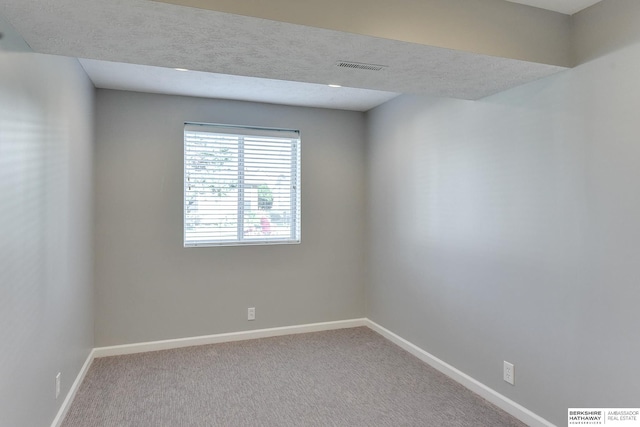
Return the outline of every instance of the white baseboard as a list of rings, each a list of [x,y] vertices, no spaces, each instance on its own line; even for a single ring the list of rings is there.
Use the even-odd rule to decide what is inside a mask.
[[[58,412],[51,425],[51,427],[59,427],[62,423],[80,386],[94,358],[95,348],[89,354],[76,378],[73,383],[62,404]]]
[[[429,353],[403,338],[370,320],[366,318],[366,326],[380,334],[387,339],[449,377],[521,421],[529,426],[536,427],[556,427],[555,425],[534,413],[521,405],[506,397],[466,374]]]
[[[220,334],[186,338],[174,339],[150,342],[94,348],[94,356],[96,358],[170,349],[227,342],[238,341],[262,338],[330,330],[358,327],[367,325],[367,319],[363,318],[302,325],[272,328]]]
[[[96,348],[91,352],[66,397],[51,427],[59,427],[67,413],[71,403],[94,358],[131,354],[186,347],[296,334],[366,326],[380,334],[387,339],[503,410],[528,425],[534,427],[557,427],[543,418],[478,381],[401,337],[367,318],[355,319],[264,329],[167,340]]]
[[[367,318],[355,319],[282,327],[203,336],[124,345],[93,348],[77,376],[50,427],[59,427],[62,423],[81,384],[94,358],[131,354],[169,349],[226,342],[238,341],[295,334],[367,326]]]

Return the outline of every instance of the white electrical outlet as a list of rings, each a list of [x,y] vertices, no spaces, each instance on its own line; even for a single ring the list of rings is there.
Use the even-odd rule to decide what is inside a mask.
[[[248,321],[255,320],[255,307],[251,307],[249,308],[248,309]]]
[[[515,372],[514,365],[506,361],[504,361],[503,370],[503,380],[512,385],[515,385]]]
[[[60,372],[56,375],[55,380],[55,398],[57,399],[59,396],[61,388],[61,374]]]

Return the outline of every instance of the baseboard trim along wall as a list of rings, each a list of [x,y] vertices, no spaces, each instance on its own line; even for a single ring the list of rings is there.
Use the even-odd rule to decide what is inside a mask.
[[[76,378],[70,388],[58,412],[51,425],[51,427],[60,427],[82,382],[84,379],[94,358],[95,348],[89,354]]]
[[[219,334],[187,338],[174,339],[159,341],[95,348],[95,358],[138,353],[170,349],[193,346],[213,344],[225,342],[240,341],[254,339],[287,335],[322,331],[357,327],[366,325],[367,319],[356,319],[290,326]]]
[[[375,331],[390,341],[407,351],[421,360],[454,380],[475,393],[531,427],[556,427],[555,425],[510,399],[504,396],[468,375],[434,356],[426,351],[383,327],[368,319],[366,319],[366,326]]]
[[[367,318],[356,319],[272,328],[211,335],[132,344],[94,348],[89,355],[77,376],[50,427],[60,427],[83,380],[92,362],[96,358],[131,354],[178,348],[219,343],[305,333],[366,326]]]
[[[91,352],[73,384],[51,427],[59,427],[67,413],[72,401],[94,358],[140,353],[186,347],[296,334],[366,326],[431,366],[528,425],[534,427],[557,427],[548,421],[469,376],[394,333],[366,318],[281,327],[195,337],[96,348]]]

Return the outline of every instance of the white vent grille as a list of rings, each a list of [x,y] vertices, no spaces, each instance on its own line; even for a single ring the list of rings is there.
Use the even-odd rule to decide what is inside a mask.
[[[380,71],[388,67],[387,66],[381,65],[362,63],[353,62],[349,61],[337,61],[336,66],[344,68],[373,71]]]

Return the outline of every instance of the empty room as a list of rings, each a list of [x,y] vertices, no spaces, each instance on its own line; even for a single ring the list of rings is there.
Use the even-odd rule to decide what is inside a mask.
[[[0,0],[0,427],[199,426],[640,426],[640,79],[640,1],[633,0]]]

